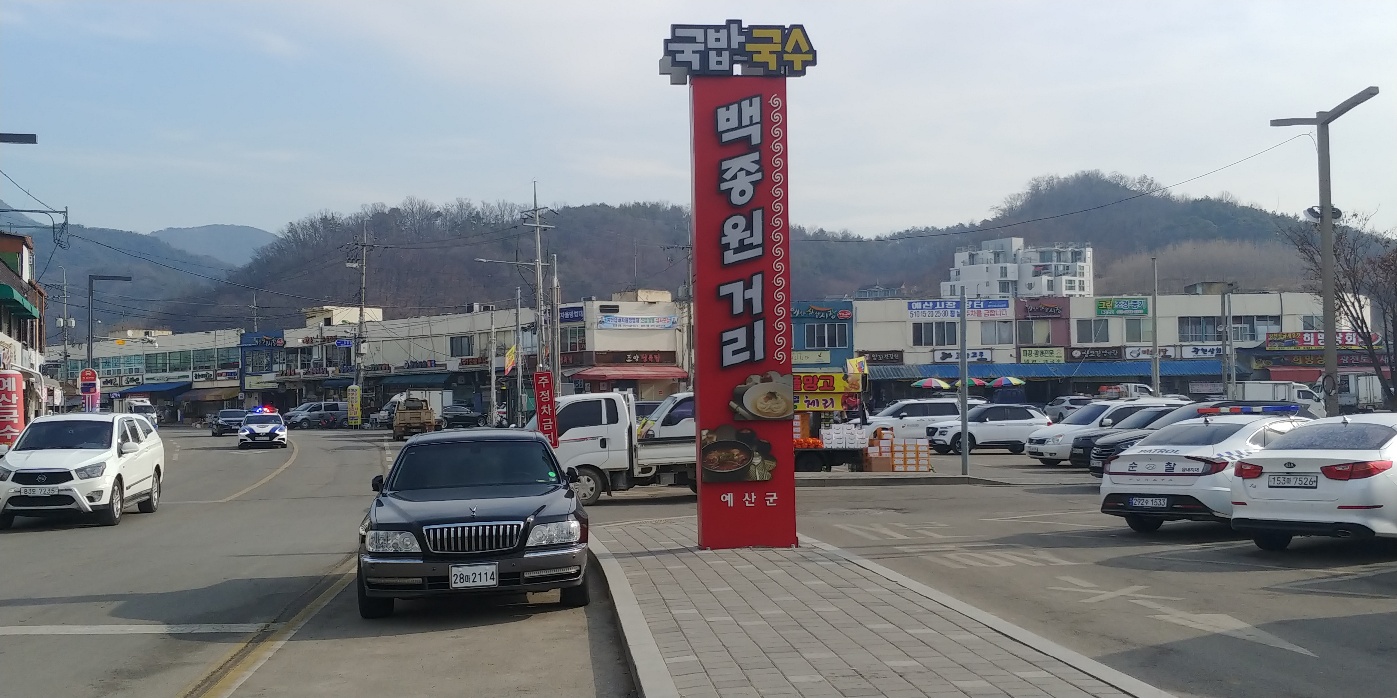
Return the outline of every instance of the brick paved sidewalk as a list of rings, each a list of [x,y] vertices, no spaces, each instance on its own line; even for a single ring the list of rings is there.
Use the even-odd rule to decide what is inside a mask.
[[[795,550],[761,549],[702,551],[695,548],[695,520],[683,518],[593,527],[592,536],[612,589],[636,671],[640,692],[647,698],[692,697],[802,696],[806,697],[875,696],[909,698],[965,696],[1070,697],[1138,695],[1160,698],[1168,695],[952,599],[935,600],[938,592],[814,541]],[[1029,644],[1005,634],[1006,628]]]

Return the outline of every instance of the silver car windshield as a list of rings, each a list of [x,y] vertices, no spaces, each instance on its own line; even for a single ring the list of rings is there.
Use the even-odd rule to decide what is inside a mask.
[[[542,484],[562,484],[564,480],[547,444],[534,440],[482,441],[427,443],[406,447],[391,473],[386,488],[394,491],[471,487]]]

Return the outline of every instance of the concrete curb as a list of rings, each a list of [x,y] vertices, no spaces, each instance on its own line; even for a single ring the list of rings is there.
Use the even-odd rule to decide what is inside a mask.
[[[1009,484],[1000,481],[971,476],[957,475],[920,474],[911,475],[872,473],[833,474],[796,474],[796,487],[833,487],[915,485],[1002,485]]]
[[[650,630],[624,570],[605,545],[595,538],[590,538],[589,546],[607,579],[621,635],[626,644],[626,656],[639,698],[679,698],[679,692]]]
[[[826,551],[915,592],[940,605],[983,624],[999,633],[1078,670],[1137,698],[1176,698],[1172,694],[1114,669],[1007,621],[876,563],[801,534],[799,538],[801,543]]]

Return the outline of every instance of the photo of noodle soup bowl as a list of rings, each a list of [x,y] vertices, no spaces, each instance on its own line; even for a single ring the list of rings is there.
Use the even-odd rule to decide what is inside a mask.
[[[790,383],[778,381],[759,383],[749,386],[742,396],[742,407],[755,418],[768,420],[787,419],[793,415],[794,401]]]
[[[703,479],[707,482],[730,482],[745,481],[749,479],[752,466],[761,462],[762,456],[747,444],[737,441],[715,441],[702,446],[702,457]]]

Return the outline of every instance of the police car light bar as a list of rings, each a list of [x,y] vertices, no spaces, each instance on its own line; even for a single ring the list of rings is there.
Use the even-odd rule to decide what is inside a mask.
[[[269,414],[276,413],[276,408],[272,406],[258,406],[251,408],[250,413],[257,414]]]
[[[1262,406],[1245,406],[1211,407],[1198,408],[1198,413],[1203,415],[1224,414],[1296,414],[1301,408],[1297,405],[1264,405]]]

